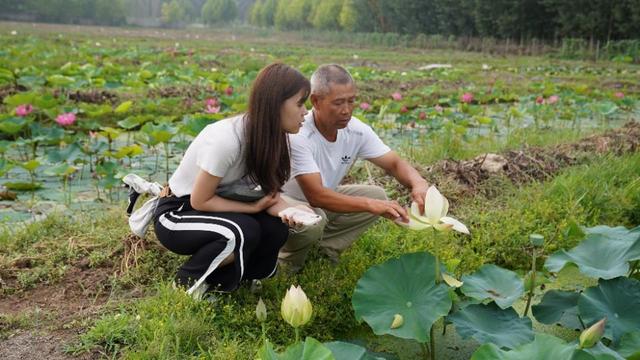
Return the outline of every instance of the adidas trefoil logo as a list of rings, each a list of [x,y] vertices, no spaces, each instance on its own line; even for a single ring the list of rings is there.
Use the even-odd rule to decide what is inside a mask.
[[[351,157],[346,155],[345,155],[341,157],[341,164],[350,164],[351,160]]]

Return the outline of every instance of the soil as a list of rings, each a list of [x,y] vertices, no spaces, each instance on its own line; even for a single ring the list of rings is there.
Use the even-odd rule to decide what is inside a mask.
[[[0,298],[0,358],[5,360],[18,359],[89,359],[100,358],[98,353],[85,353],[75,357],[65,352],[63,348],[77,339],[77,335],[84,332],[85,320],[94,318],[109,299],[109,278],[113,271],[113,266],[90,268],[84,262],[80,262],[68,270],[62,280],[53,284],[45,285]],[[13,326],[3,319],[18,316],[27,318],[28,326]]]

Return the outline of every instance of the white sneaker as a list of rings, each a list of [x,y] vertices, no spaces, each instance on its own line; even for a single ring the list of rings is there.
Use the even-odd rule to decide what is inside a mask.
[[[194,288],[194,287],[191,288],[186,292],[191,295],[192,298],[198,301],[203,300],[205,294],[209,288],[210,286],[207,282],[202,282],[201,284]]]

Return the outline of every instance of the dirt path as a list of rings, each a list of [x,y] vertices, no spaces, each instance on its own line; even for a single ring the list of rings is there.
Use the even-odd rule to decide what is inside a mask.
[[[93,318],[107,302],[110,296],[109,283],[112,267],[90,268],[81,263],[68,270],[62,280],[51,285],[42,285],[35,288],[0,298],[0,332],[3,336],[0,341],[0,359],[6,360],[43,359],[68,359],[74,357],[64,352],[64,347],[76,339],[78,334],[85,330],[86,320]],[[85,353],[75,359],[94,359],[100,356],[96,353]]]

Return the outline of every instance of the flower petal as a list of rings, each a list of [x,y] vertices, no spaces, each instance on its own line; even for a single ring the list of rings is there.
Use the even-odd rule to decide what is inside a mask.
[[[449,202],[447,198],[443,196],[444,203],[441,214],[440,218],[444,217],[447,215],[449,207]]]
[[[470,233],[468,229],[464,224],[457,220],[451,217],[446,217],[446,216],[439,219],[445,224],[449,224],[453,226],[453,230],[455,230],[462,233],[470,235]]]
[[[410,211],[409,213],[410,217],[414,218],[416,221],[421,222],[427,224],[431,224],[428,218],[423,215],[420,215],[420,213],[418,205],[416,202],[412,202]]]
[[[461,287],[463,284],[463,282],[458,280],[452,276],[445,272],[442,272],[442,278],[446,284],[450,286],[450,287],[457,288]]]
[[[425,217],[429,218],[429,223],[435,224],[440,220],[445,201],[444,198],[435,186],[431,185],[427,191],[425,201]]]
[[[432,226],[419,221],[418,221],[412,217],[409,217],[409,222],[395,221],[396,224],[400,226],[408,228],[411,230],[417,230],[417,231],[426,229]]]

